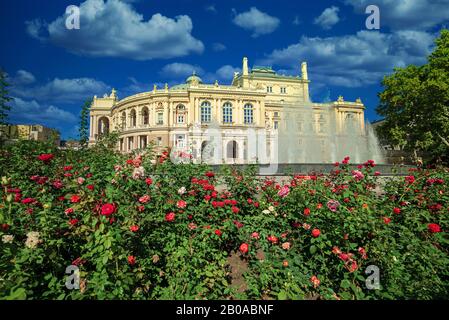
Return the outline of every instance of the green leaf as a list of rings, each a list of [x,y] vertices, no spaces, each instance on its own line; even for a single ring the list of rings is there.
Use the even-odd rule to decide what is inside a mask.
[[[351,285],[350,281],[346,279],[344,279],[343,281],[342,279],[340,286],[345,289],[349,288]]]
[[[278,295],[278,300],[287,300],[287,293],[283,290],[279,292]]]

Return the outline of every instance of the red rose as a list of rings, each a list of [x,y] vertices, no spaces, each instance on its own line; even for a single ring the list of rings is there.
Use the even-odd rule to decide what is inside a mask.
[[[145,203],[149,202],[151,198],[150,197],[149,195],[145,195],[139,198],[139,200],[140,203]]]
[[[232,208],[232,212],[235,214],[236,214],[241,210],[237,207],[233,206]]]
[[[312,236],[316,238],[320,235],[320,230],[318,229],[313,229],[312,232]]]
[[[108,216],[109,216],[115,212],[116,208],[114,204],[110,203],[105,203],[107,204],[102,205],[101,210],[101,215]]]
[[[251,234],[251,238],[258,239],[259,239],[259,233],[258,232],[254,232]]]
[[[136,258],[133,256],[128,256],[127,261],[128,259],[128,263],[131,265],[134,265],[136,262]]]
[[[241,244],[239,249],[242,254],[246,254],[248,252],[248,248],[249,248],[248,244],[244,243],[242,244]]]
[[[340,253],[339,256],[340,259],[344,261],[347,261],[349,258],[348,254],[344,253]]]
[[[320,285],[320,281],[314,274],[310,279],[310,280],[312,283],[314,287],[315,288],[319,286]]]
[[[233,221],[233,222],[235,226],[239,229],[243,227],[243,224],[240,222],[236,220]]]
[[[146,178],[145,182],[146,182],[147,185],[151,185],[153,182],[154,181],[150,178]]]
[[[413,176],[406,176],[405,179],[408,184],[410,184],[414,183],[415,179],[415,177]]]
[[[36,200],[32,198],[26,198],[21,201],[23,204],[31,204],[35,202],[36,202]]]
[[[259,202],[254,202],[254,205],[257,209],[259,206]]]
[[[428,230],[432,233],[437,233],[441,232],[441,229],[439,225],[434,223],[430,223],[429,225],[428,223]]]
[[[73,226],[77,224],[79,220],[77,219],[71,219],[70,221],[69,219],[69,224]]]
[[[169,212],[171,213],[166,214],[165,219],[167,222],[171,222],[175,220],[175,213],[173,212]]]
[[[177,201],[177,207],[180,208],[185,208],[187,204],[186,201],[182,200],[178,200],[180,201]]]
[[[64,186],[62,182],[58,180],[57,180],[53,182],[53,187],[57,189],[60,189]]]
[[[137,232],[139,230],[139,226],[135,225],[133,225],[130,227],[130,231],[133,232]]]
[[[46,163],[50,161],[54,158],[54,155],[52,154],[42,154],[37,157],[37,158],[45,163]]]
[[[383,217],[383,220],[385,224],[389,224],[391,221],[392,220],[388,217]]]
[[[7,231],[9,229],[9,225],[5,223],[1,225],[1,228],[5,231]]]
[[[305,216],[309,216],[311,211],[310,210],[309,208],[305,208],[304,210],[304,214]]]
[[[71,214],[75,211],[74,210],[73,208],[68,208],[65,210],[65,214],[68,214],[66,215]]]
[[[90,184],[91,185],[87,185],[87,188],[92,191],[94,190],[94,185]]]
[[[401,213],[401,209],[396,207],[393,209],[393,212],[396,214],[400,214]]]
[[[216,229],[214,233],[218,236],[221,236],[222,234],[222,232],[220,230]]]
[[[208,173],[207,171],[205,175],[210,178],[215,176],[214,172],[209,171]]]
[[[71,200],[69,200],[73,203],[76,203],[80,201],[81,197],[80,199],[80,196],[76,195],[72,195]]]
[[[63,170],[64,168],[64,171],[71,171],[73,168],[73,166],[64,166]]]
[[[247,199],[248,204],[252,204],[253,202],[253,200],[249,198],[250,199]]]
[[[204,198],[207,202],[208,201],[211,199],[211,196],[209,195],[205,195]]]
[[[267,240],[274,244],[276,244],[278,242],[278,238],[275,236],[271,235],[267,237]]]

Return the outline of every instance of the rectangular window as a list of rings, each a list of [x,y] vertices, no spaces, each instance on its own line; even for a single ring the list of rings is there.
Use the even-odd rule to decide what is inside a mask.
[[[162,138],[161,137],[157,137],[157,146],[162,146]]]
[[[268,93],[272,93],[272,88],[273,87],[269,86],[268,85],[267,90]]]
[[[286,93],[286,87],[281,87],[280,90],[281,93],[284,94]]]
[[[250,104],[246,104],[244,107],[244,123],[247,124],[252,124],[253,122],[253,106]]]
[[[157,123],[158,125],[162,125],[163,123],[163,113],[158,113],[157,116]]]
[[[274,117],[279,117],[279,113],[278,112],[274,112]]]
[[[179,124],[183,124],[184,122],[184,114],[179,114],[177,117],[177,123]]]
[[[176,138],[176,146],[179,148],[184,148],[185,146],[185,136],[183,135],[177,135]]]
[[[210,123],[211,121],[211,106],[209,104],[205,104],[200,107],[201,112],[201,122],[204,123]]]
[[[278,121],[274,121],[274,129],[278,129]]]
[[[228,104],[225,104],[223,107],[223,123],[232,123],[232,105]]]
[[[147,146],[147,136],[140,136],[140,147],[141,149],[145,149]]]
[[[134,148],[134,141],[133,137],[129,137],[128,140],[128,150],[133,150]]]

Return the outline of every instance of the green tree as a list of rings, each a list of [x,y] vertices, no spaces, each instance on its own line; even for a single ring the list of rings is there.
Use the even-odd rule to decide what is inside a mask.
[[[90,109],[90,107],[92,103],[92,98],[88,99],[88,101],[87,99],[82,108],[80,116],[79,131],[80,144],[83,148],[87,146],[88,141],[89,137],[89,126],[88,121]]]
[[[9,93],[8,89],[9,85],[6,80],[7,76],[5,72],[1,69],[0,70],[0,125],[8,124],[7,123],[7,118],[8,116],[7,111],[11,110],[9,103],[12,99],[9,95]]]
[[[384,77],[382,84],[384,88],[383,92],[379,93],[380,104],[376,110],[379,114],[385,117],[385,121],[379,128],[378,132],[382,138],[389,140],[392,144],[401,146],[404,150],[416,152],[423,151],[427,152],[435,158],[447,157],[449,153],[449,30],[443,29],[435,42],[435,49],[428,58],[428,62],[421,66],[410,65],[404,68],[396,68],[393,74]]]

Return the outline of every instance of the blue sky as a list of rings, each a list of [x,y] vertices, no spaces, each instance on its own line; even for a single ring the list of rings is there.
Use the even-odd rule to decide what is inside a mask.
[[[148,90],[156,83],[160,87],[167,82],[170,86],[181,82],[195,69],[206,82],[229,83],[233,73],[241,68],[242,57],[247,55],[250,65],[268,65],[285,74],[300,74],[300,61],[308,61],[312,100],[316,102],[335,100],[340,95],[353,102],[359,96],[367,107],[366,116],[369,121],[377,119],[375,108],[378,103],[377,95],[383,75],[390,73],[394,67],[424,63],[441,28],[449,23],[449,0],[377,0],[258,1],[231,0],[224,1],[198,0],[83,0],[16,0],[0,2],[0,38],[2,45],[0,52],[0,66],[8,73],[11,95],[15,98],[9,120],[14,123],[41,123],[60,130],[64,139],[77,138],[77,128],[80,109],[86,97],[108,93],[115,87],[120,97]],[[80,6],[81,18],[79,31],[65,29],[65,12],[68,5]],[[365,8],[372,3],[380,8],[380,30],[367,30]]]

